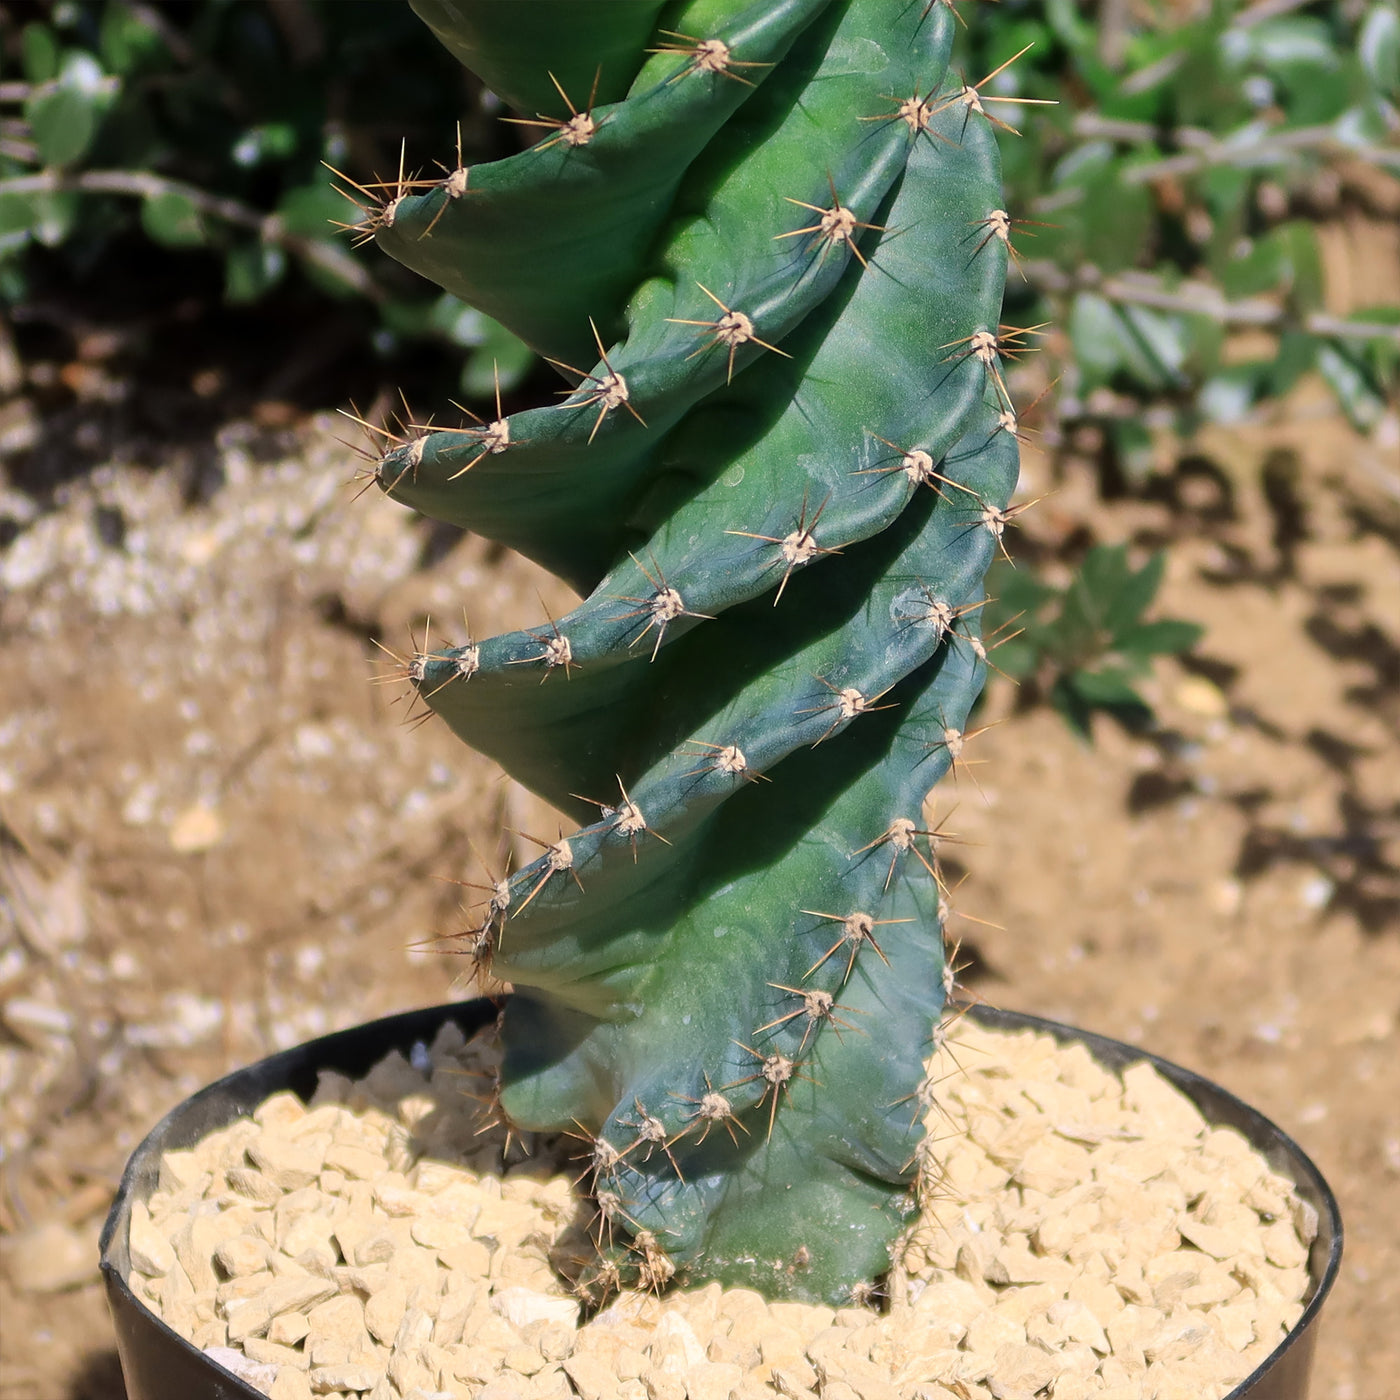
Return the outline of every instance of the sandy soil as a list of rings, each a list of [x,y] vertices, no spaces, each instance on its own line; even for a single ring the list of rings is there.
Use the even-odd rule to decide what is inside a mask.
[[[320,423],[290,435],[226,429],[216,457],[223,483],[191,502],[176,473],[118,463],[71,486],[52,514],[0,500],[23,527],[0,557],[0,1251],[0,1395],[6,1400],[117,1400],[122,1392],[94,1267],[98,1227],[127,1152],[165,1110],[218,1073],[322,1032],[448,996],[455,967],[419,943],[456,925],[459,888],[499,857],[501,825],[549,830],[549,816],[436,726],[403,727],[396,689],[368,684],[383,644],[404,651],[431,615],[433,636],[460,639],[464,602],[477,634],[533,622],[565,601],[557,586],[479,542],[433,531],[372,494],[356,502],[344,487],[344,455]],[[986,999],[1136,1041],[1222,1081],[1274,1117],[1314,1155],[1341,1195],[1349,1230],[1347,1262],[1324,1326],[1314,1392],[1318,1400],[1380,1400],[1400,1365],[1400,734],[1400,481],[1392,439],[1365,445],[1304,397],[1281,423],[1208,439],[1184,462],[1165,446],[1153,498],[1103,506],[1089,468],[1027,454],[1025,494],[1055,493],[1026,518],[1027,545],[1048,561],[1089,537],[1171,549],[1160,611],[1207,625],[1194,660],[1162,666],[1151,686],[1161,728],[1133,737],[1103,722],[1089,748],[1003,681],[989,692],[986,717],[1005,720],[978,738],[937,809],[968,844],[948,849],[959,868],[965,939],[969,984]]]

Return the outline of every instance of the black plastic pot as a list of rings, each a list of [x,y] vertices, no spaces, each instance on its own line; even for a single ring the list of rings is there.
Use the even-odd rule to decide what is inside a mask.
[[[444,1021],[454,1020],[468,1037],[496,1015],[495,1003],[477,1000],[394,1016],[320,1039],[268,1058],[212,1084],[172,1111],[149,1135],[130,1159],[101,1237],[101,1261],[129,1400],[264,1400],[260,1392],[212,1362],[152,1314],[128,1287],[130,1214],[133,1201],[148,1199],[156,1188],[162,1152],[192,1146],[205,1135],[249,1114],[271,1094],[288,1089],[308,1100],[323,1068],[359,1078],[393,1049],[408,1055],[415,1044],[429,1044]],[[970,1014],[979,1024],[1000,1029],[1032,1029],[1049,1033],[1062,1042],[1082,1042],[1099,1063],[1115,1071],[1146,1059],[1191,1099],[1211,1124],[1236,1128],[1317,1212],[1319,1224],[1308,1261],[1312,1292],[1300,1322],[1262,1365],[1228,1394],[1227,1400],[1306,1400],[1318,1315],[1338,1272],[1342,1250],[1342,1225],[1336,1199],[1312,1162],[1286,1134],[1234,1096],[1197,1075],[1123,1043],[1022,1014],[977,1007]]]

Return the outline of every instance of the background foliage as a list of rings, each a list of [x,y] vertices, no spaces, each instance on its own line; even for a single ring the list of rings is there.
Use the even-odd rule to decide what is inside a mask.
[[[1331,314],[1315,214],[1370,171],[1400,173],[1400,11],[1395,0],[1266,0],[1254,5],[1007,0],[962,6],[968,74],[1001,122],[1006,189],[1021,277],[1008,284],[1007,321],[1038,331],[1045,362],[1020,383],[1056,385],[1038,411],[1052,445],[1073,424],[1098,426],[1106,483],[1138,490],[1151,470],[1154,434],[1256,415],[1308,374],[1321,375],[1358,429],[1375,430],[1394,394],[1400,357],[1400,306],[1369,305],[1344,318]],[[133,296],[153,325],[161,320],[153,301],[204,287],[203,315],[222,302],[219,334],[268,344],[270,326],[332,324],[335,363],[369,365],[416,396],[447,389],[482,399],[498,364],[507,394],[531,372],[531,354],[494,323],[382,258],[356,254],[336,224],[356,214],[332,189],[324,162],[363,182],[395,176],[402,140],[411,171],[453,161],[457,131],[467,165],[517,148],[493,95],[473,85],[400,0],[190,0],[64,0],[0,6],[0,295],[13,311],[21,345],[54,296],[80,296],[92,315]],[[1190,629],[1141,630],[1156,578],[1112,552],[1090,555],[1067,591],[1002,570],[998,623],[1024,612],[1025,633],[1004,651],[1003,669],[1036,677],[1077,727],[1096,706],[1127,717],[1142,710],[1130,683],[1155,653],[1189,647]],[[1131,628],[1080,626],[1087,606]],[[159,355],[160,337],[150,336],[140,353]]]

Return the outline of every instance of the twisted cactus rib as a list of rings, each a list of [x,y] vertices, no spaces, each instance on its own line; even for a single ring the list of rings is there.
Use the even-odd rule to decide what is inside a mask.
[[[575,388],[563,403],[405,441],[380,461],[377,480],[394,499],[516,547],[554,569],[587,595],[576,610],[533,629],[416,656],[408,669],[424,700],[462,736],[583,824],[497,888],[473,940],[514,994],[504,1016],[503,1110],[524,1129],[587,1131],[599,1220],[595,1282],[721,1279],[777,1296],[846,1301],[883,1272],[917,1195],[921,1070],[946,993],[936,832],[925,830],[921,800],[950,764],[986,670],[977,612],[1017,471],[1016,434],[996,340],[1006,258],[995,142],[947,68],[954,26],[947,8],[890,0],[743,5],[693,0],[665,31],[609,23],[571,59],[573,74],[601,67],[600,92],[626,94],[594,107],[560,83],[565,108],[539,106],[542,141],[517,156],[397,197],[373,221],[384,249],[507,323],[560,363]],[[509,92],[540,94],[539,63],[489,3],[413,0],[443,40]],[[542,45],[549,40],[551,2],[525,6]]]

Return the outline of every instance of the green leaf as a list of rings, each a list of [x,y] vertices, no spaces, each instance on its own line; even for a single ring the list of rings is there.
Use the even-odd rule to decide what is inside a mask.
[[[1138,708],[1151,711],[1130,682],[1128,674],[1118,668],[1108,668],[1098,671],[1076,671],[1068,679],[1075,692],[1088,704],[1093,706]]]
[[[1037,669],[1039,654],[1034,645],[1022,637],[1015,637],[995,646],[995,665],[1007,676],[1014,680],[1021,680],[1032,674]]]
[[[22,62],[26,79],[32,84],[47,83],[57,78],[60,68],[60,51],[57,38],[47,26],[37,22],[32,22],[24,27],[21,33]]]
[[[1371,6],[1362,22],[1357,41],[1357,53],[1365,71],[1380,93],[1394,95],[1400,88],[1400,12],[1392,5],[1382,3]]]
[[[286,256],[282,249],[274,245],[254,240],[236,246],[229,250],[225,264],[225,300],[232,304],[248,304],[259,299],[282,278],[286,268]]]
[[[109,0],[104,9],[99,29],[98,50],[108,71],[124,76],[155,66],[159,60],[167,55],[166,46],[158,30],[146,22],[141,13],[116,0]]]
[[[1340,66],[1340,58],[1327,22],[1323,18],[1312,16],[1283,16],[1260,22],[1248,30],[1234,30],[1233,34],[1243,38],[1249,57],[1267,71],[1286,72],[1304,68],[1315,68],[1328,71]]]
[[[0,238],[8,238],[17,234],[27,234],[43,246],[56,247],[67,238],[75,224],[80,198],[75,192],[65,191],[18,195],[0,195]]]
[[[1346,342],[1329,340],[1320,344],[1317,353],[1317,367],[1336,397],[1345,414],[1358,431],[1370,433],[1379,423],[1386,413],[1386,400],[1372,380],[1360,355]]]
[[[1092,705],[1083,698],[1071,683],[1069,677],[1063,675],[1057,678],[1050,691],[1051,704],[1060,714],[1073,733],[1086,743],[1092,743]]]
[[[1263,392],[1272,397],[1282,397],[1290,392],[1301,376],[1314,367],[1317,338],[1305,332],[1289,330],[1280,335],[1277,353],[1274,359],[1265,365]]]
[[[352,222],[353,207],[326,182],[317,180],[313,183],[295,187],[285,192],[279,202],[276,211],[285,229],[293,235],[321,240],[330,238],[334,232],[333,222]]]
[[[144,230],[152,240],[166,247],[177,248],[197,246],[205,242],[205,234],[197,207],[189,197],[177,191],[171,190],[152,195],[143,201],[141,219]]]
[[[505,328],[489,320],[488,334],[482,344],[469,355],[463,369],[461,381],[463,390],[469,397],[494,403],[496,387],[508,392],[521,382],[534,364],[536,357],[533,351]]]
[[[1224,367],[1208,379],[1198,392],[1196,402],[1199,412],[1210,422],[1229,424],[1242,422],[1247,418],[1262,392],[1270,367],[1260,361]]]
[[[324,237],[295,248],[297,263],[309,282],[332,299],[343,301],[362,294],[360,287],[346,278],[340,270],[341,260],[316,256],[318,249],[334,248],[332,241]]]
[[[1158,392],[1181,385],[1190,342],[1184,318],[1161,313],[1137,306],[1118,306],[1093,293],[1081,292],[1075,297],[1070,316],[1070,335],[1086,392],[1124,377],[1145,389]]]
[[[1132,486],[1142,486],[1152,474],[1156,465],[1156,455],[1152,433],[1145,423],[1138,417],[1114,419],[1109,425],[1109,433],[1120,471]]]
[[[987,601],[981,612],[984,633],[989,639],[997,632],[1022,630],[1024,640],[1017,645],[1028,646],[1037,651],[1035,636],[1039,628],[1037,616],[1046,602],[1058,595],[1056,590],[1040,580],[1029,569],[1017,569],[1000,559],[989,570],[986,583]],[[1026,674],[1028,667],[1018,674]]]
[[[1222,287],[1228,297],[1239,298],[1254,296],[1277,287],[1285,281],[1287,263],[1285,246],[1275,233],[1236,248],[1229,260],[1220,267],[1220,278]]]
[[[1178,619],[1162,619],[1133,627],[1119,634],[1117,641],[1119,650],[1144,656],[1165,655],[1176,655],[1189,651],[1204,634],[1204,628],[1198,624]]]
[[[66,166],[78,161],[88,150],[97,132],[101,118],[111,99],[111,87],[96,60],[89,54],[74,51],[64,62],[60,77],[32,92],[25,106],[25,115],[30,124],[41,163],[46,166]]]
[[[445,291],[432,305],[428,315],[428,327],[451,343],[464,348],[474,348],[484,343],[489,335],[490,318]]]
[[[1295,220],[1279,225],[1257,241],[1241,256],[1235,256],[1222,265],[1221,274],[1223,288],[1229,297],[1243,297],[1275,292],[1287,294],[1291,305],[1303,313],[1321,308],[1323,298],[1323,273],[1315,226],[1308,221]]]
[[[243,133],[233,147],[231,154],[235,163],[247,169],[272,161],[284,160],[295,153],[299,143],[296,128],[287,122],[276,122],[253,127]]]
[[[1123,572],[1118,586],[1107,594],[1105,622],[1116,643],[1121,644],[1124,633],[1138,624],[1141,617],[1156,596],[1165,568],[1165,555],[1161,552],[1156,553],[1137,571],[1132,571],[1126,567],[1126,549],[1123,553]]]

